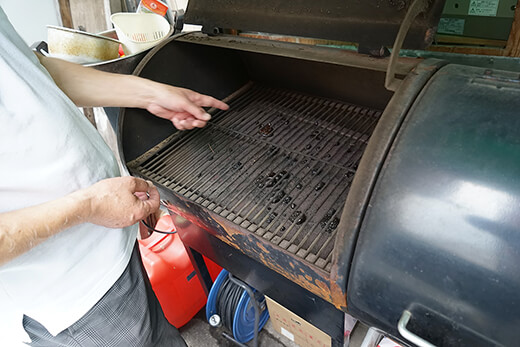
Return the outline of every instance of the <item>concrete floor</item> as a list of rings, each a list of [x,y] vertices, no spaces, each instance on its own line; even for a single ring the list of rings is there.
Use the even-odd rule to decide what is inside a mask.
[[[228,347],[234,347],[237,345],[222,336],[221,334],[226,331],[222,328],[212,328],[207,322],[205,315],[205,310],[203,309],[186,325],[179,329],[182,336],[189,347],[215,347],[219,346]],[[269,320],[259,334],[259,347],[297,347],[297,345],[285,337],[277,333],[273,328]],[[252,346],[252,341],[247,344]]]
[[[235,347],[238,346],[221,335],[226,331],[222,328],[214,328],[209,325],[205,316],[205,309],[203,309],[187,324],[179,329],[180,333],[187,343],[188,347]],[[259,334],[259,347],[297,347],[299,346],[287,338],[277,333],[273,328],[269,320]],[[348,347],[357,347],[361,346],[367,331],[366,326],[359,324],[354,328]],[[248,346],[253,346],[252,341],[247,343]]]

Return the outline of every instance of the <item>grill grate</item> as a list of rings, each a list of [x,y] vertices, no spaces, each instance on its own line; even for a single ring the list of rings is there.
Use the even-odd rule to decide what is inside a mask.
[[[353,177],[370,136],[380,116],[380,111],[355,105],[249,83],[229,101],[230,111],[218,111],[205,128],[173,134],[156,152],[147,154],[129,165],[131,171],[151,179],[271,242],[330,272],[332,250],[337,226]]]

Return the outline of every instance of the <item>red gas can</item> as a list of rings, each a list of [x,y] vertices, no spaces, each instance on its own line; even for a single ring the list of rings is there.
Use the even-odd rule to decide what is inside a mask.
[[[178,328],[185,324],[196,315],[205,304],[207,299],[184,246],[178,234],[167,234],[153,233],[150,237],[138,241],[144,266],[150,279],[152,287],[160,303],[166,317],[170,323]],[[155,228],[162,231],[174,231],[175,227],[169,214],[159,219]],[[221,269],[218,265],[208,259],[204,258],[210,272],[211,278],[215,279]]]

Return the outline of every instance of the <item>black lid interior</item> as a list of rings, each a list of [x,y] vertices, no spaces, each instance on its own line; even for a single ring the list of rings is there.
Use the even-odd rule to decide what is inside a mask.
[[[382,46],[392,46],[400,25],[413,0],[260,0],[190,0],[186,12],[185,23],[203,25],[203,32],[209,33],[214,32],[214,28],[232,29],[316,38],[349,42],[355,42],[366,48],[378,48]],[[428,10],[416,17],[402,48],[423,49],[431,44],[444,4],[444,0],[430,0]]]

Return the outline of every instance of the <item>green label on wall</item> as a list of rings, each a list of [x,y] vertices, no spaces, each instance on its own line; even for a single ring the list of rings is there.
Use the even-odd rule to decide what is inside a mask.
[[[468,15],[479,16],[492,16],[492,17],[496,16],[499,3],[499,0],[470,0],[469,10],[468,11]]]
[[[463,35],[464,31],[465,20],[464,19],[456,18],[441,18],[438,25],[438,33],[447,34],[459,35]]]

